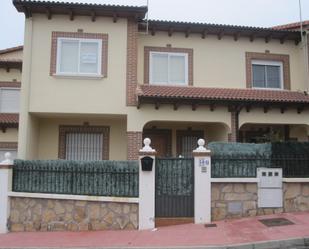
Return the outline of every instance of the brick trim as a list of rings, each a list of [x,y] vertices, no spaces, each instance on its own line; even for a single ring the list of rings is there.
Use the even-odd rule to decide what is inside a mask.
[[[0,87],[5,87],[20,88],[21,86],[21,82],[0,82]]]
[[[138,160],[139,156],[139,150],[142,149],[142,139],[143,133],[141,132],[128,131],[127,134],[127,159],[130,160]]]
[[[228,137],[228,141],[231,142],[238,142],[239,132],[239,112],[234,110],[232,110],[231,113],[231,132]]]
[[[137,105],[136,89],[137,89],[137,51],[138,43],[137,45],[138,33],[138,24],[135,20],[131,19],[128,19],[127,24],[127,54],[126,71],[126,102],[127,106],[133,106]]]
[[[54,31],[52,33],[51,44],[51,48],[50,69],[50,74],[51,76],[55,74],[56,74],[57,52],[57,39],[62,37],[65,38],[77,38],[96,39],[101,39],[102,41],[102,45],[101,66],[101,74],[105,77],[107,77],[108,52],[108,34],[98,33],[93,33],[71,32],[64,32]]]
[[[146,46],[145,48],[144,46],[144,84],[149,84],[149,76],[150,56],[150,52],[164,52],[183,53],[187,53],[188,55],[188,85],[193,86],[193,49],[185,48],[162,47],[150,47]]]
[[[18,143],[16,142],[0,142],[0,149],[17,149],[18,147]]]
[[[110,127],[104,126],[74,126],[60,125],[59,128],[59,138],[58,155],[59,159],[65,159],[66,151],[66,134],[71,132],[78,133],[102,133],[103,135],[103,144],[102,159],[104,160],[108,160],[109,158],[109,149],[110,131]]]
[[[251,63],[252,65],[252,60],[264,60],[275,61],[279,61],[283,63],[283,88],[287,90],[290,90],[290,68],[289,55],[281,54],[260,53],[252,52],[246,52],[246,84],[247,88],[252,88],[252,68]]]

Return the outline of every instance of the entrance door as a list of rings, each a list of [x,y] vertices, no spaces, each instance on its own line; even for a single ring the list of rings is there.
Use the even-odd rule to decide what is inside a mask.
[[[161,158],[167,157],[171,157],[172,153],[171,144],[171,138],[172,134],[171,130],[163,129],[148,129],[143,131],[143,139],[147,137],[151,139],[151,147],[155,149],[157,153],[157,157],[163,157]]]
[[[192,223],[194,215],[194,163],[193,158],[156,158],[155,185],[155,208],[156,226],[172,225],[186,223]]]
[[[177,133],[177,156],[181,156],[187,158],[193,157],[192,156],[192,152],[197,146],[197,142],[199,138],[203,138],[204,136],[204,132],[201,130],[177,130],[176,135]]]

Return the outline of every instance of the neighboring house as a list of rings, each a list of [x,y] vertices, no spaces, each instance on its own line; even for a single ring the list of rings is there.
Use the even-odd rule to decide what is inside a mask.
[[[307,36],[301,37],[300,32],[276,29],[150,20],[147,25],[145,18],[147,7],[141,7],[13,0],[17,11],[26,13],[25,32],[18,152],[21,159],[56,159],[97,160],[108,159],[115,160],[136,159],[144,137],[150,137],[154,148],[158,151],[158,156],[190,156],[198,138],[203,137],[209,142],[216,141],[247,142],[284,141],[308,141],[309,128],[308,63]]]
[[[19,111],[19,107],[20,87],[21,83],[22,61],[22,53],[23,47],[21,46],[0,50],[0,129],[1,127],[0,136],[0,160],[2,161],[4,158],[4,153],[8,151],[12,152],[12,157],[16,159],[17,153],[18,129]]]

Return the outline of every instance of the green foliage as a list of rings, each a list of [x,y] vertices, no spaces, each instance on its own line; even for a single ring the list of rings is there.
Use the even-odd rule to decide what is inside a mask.
[[[84,195],[107,196],[138,197],[138,161],[80,161],[58,160],[15,160],[13,174],[13,190],[17,192],[27,192],[46,193],[65,194]]]

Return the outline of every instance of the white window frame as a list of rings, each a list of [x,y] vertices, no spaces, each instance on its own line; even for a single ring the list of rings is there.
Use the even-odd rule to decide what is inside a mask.
[[[188,54],[186,53],[167,52],[159,52],[151,51],[149,55],[149,84],[156,85],[188,85]],[[169,60],[170,56],[183,56],[185,59],[185,82],[180,82],[178,83],[174,82],[170,82],[169,75],[169,67],[168,70],[168,78],[167,82],[154,82],[153,79],[152,65],[153,57],[154,54],[161,54],[168,55],[168,68],[169,66]]]
[[[259,60],[252,60],[251,62],[251,66],[252,84],[252,88],[257,89],[261,89],[278,90],[282,90],[284,89],[283,78],[284,80],[283,69],[283,62],[281,61],[277,61]],[[273,66],[279,66],[280,68],[280,88],[275,88],[267,87],[255,87],[253,84],[253,65]],[[266,76],[266,81],[267,79],[267,74]],[[267,85],[267,82],[266,83]]]
[[[19,91],[20,94],[20,88],[12,87],[1,87],[0,90],[0,100],[1,100],[2,96],[3,89],[4,90],[15,90]],[[0,109],[0,113],[17,113],[18,115],[19,111],[13,112],[3,112],[2,109],[1,103],[2,101],[0,101]]]
[[[76,38],[58,37],[57,40],[57,48],[56,69],[56,75],[65,76],[77,76],[96,77],[103,77],[102,72],[102,40],[100,39]],[[78,41],[78,60],[79,58],[78,64],[78,68],[77,72],[61,72],[60,69],[61,49],[62,41]],[[97,68],[97,73],[81,73],[80,70],[80,54],[81,44],[82,42],[86,42],[97,43],[98,45],[98,52],[97,59],[98,63]]]

